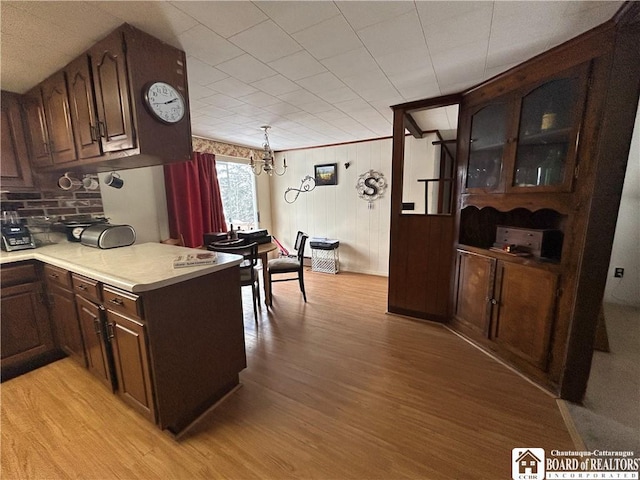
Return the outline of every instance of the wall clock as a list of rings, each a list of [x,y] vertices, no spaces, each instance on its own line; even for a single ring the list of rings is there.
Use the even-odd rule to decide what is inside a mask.
[[[387,187],[387,182],[383,174],[374,170],[370,170],[362,174],[359,177],[356,184],[356,189],[360,198],[361,198],[369,202],[368,207],[372,209],[373,205],[372,202],[382,197]]]
[[[182,120],[185,114],[186,107],[184,98],[180,92],[174,87],[167,83],[158,81],[148,84],[143,91],[144,101],[147,108],[152,115],[161,122],[168,124],[175,124]]]

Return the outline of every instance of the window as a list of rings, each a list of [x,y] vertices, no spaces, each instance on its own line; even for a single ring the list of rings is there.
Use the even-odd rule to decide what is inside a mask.
[[[234,229],[250,230],[258,227],[256,194],[255,181],[255,177],[252,173],[249,165],[240,163],[216,160],[216,166],[219,184],[225,217],[228,230],[232,224]]]

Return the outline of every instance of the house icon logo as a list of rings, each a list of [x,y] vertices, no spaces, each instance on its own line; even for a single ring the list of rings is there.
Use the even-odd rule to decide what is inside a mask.
[[[513,480],[544,480],[545,476],[545,451],[541,448],[525,448],[521,447],[512,449],[512,476]]]

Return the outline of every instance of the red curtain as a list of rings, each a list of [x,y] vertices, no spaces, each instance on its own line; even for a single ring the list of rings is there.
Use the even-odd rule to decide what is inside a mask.
[[[215,155],[207,153],[193,152],[192,160],[187,162],[165,165],[164,170],[170,233],[172,238],[178,238],[182,235],[186,246],[197,247],[203,245],[203,233],[227,231],[215,164]]]

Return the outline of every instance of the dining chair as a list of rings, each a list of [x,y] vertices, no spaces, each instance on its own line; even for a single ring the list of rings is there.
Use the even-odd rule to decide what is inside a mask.
[[[304,284],[304,277],[303,273],[304,261],[304,249],[308,235],[300,231],[297,234],[294,248],[296,251],[296,255],[283,256],[275,259],[269,260],[267,266],[270,296],[269,305],[272,306],[273,291],[272,284],[278,282],[298,280],[301,291],[303,295],[304,302],[307,302],[306,294]],[[271,278],[275,275],[288,274],[298,274],[294,277],[289,275],[285,278]]]
[[[214,242],[206,246],[208,250],[225,253],[229,253],[243,256],[244,260],[240,265],[240,276],[241,286],[252,286],[252,291],[253,307],[255,320],[257,323],[257,309],[260,301],[259,284],[259,279],[256,266],[258,261],[258,244],[254,242],[246,245],[235,245],[231,246],[223,244],[229,242]]]

